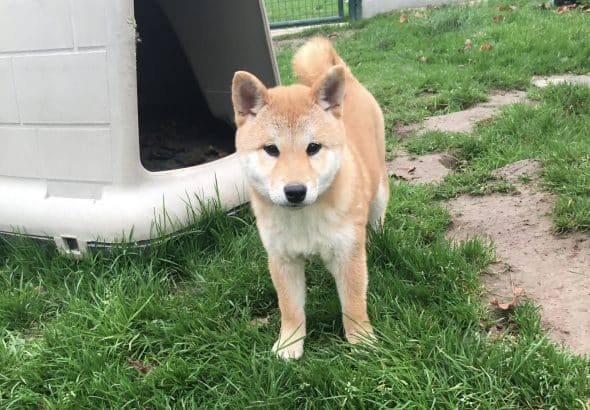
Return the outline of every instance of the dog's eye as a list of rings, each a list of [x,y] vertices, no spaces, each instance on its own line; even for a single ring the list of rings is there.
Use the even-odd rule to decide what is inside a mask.
[[[322,146],[320,145],[322,144],[314,143],[310,143],[307,147],[306,151],[309,156],[312,156],[318,153]]]
[[[263,148],[265,152],[269,155],[273,157],[278,157],[280,152],[277,146],[273,144],[268,144],[263,147]]]

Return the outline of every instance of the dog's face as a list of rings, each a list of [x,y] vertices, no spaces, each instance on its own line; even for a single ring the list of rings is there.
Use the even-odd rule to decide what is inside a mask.
[[[342,152],[345,140],[344,127],[341,119],[344,88],[344,70],[340,65],[330,69],[312,88],[301,85],[274,88],[269,90],[253,75],[245,72],[237,72],[233,78],[232,97],[237,125],[236,142],[237,153],[248,181],[261,196],[280,206],[298,207],[313,204],[330,186],[341,165]]]

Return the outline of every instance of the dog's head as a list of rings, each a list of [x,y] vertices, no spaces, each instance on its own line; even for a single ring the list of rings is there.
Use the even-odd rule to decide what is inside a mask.
[[[278,205],[298,207],[312,204],[330,187],[341,165],[342,152],[345,142],[345,134],[342,119],[342,104],[344,95],[345,79],[344,66],[333,66],[311,87],[296,85],[268,89],[252,74],[243,71],[235,72],[232,87],[232,98],[237,126],[236,145],[238,155],[248,181],[258,194]]]

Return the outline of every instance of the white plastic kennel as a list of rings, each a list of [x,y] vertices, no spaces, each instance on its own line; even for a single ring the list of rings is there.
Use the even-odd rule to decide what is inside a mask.
[[[151,239],[153,218],[165,211],[171,218],[181,220],[186,216],[186,199],[219,197],[224,207],[234,207],[245,200],[244,182],[234,153],[230,88],[233,71],[250,70],[270,86],[279,82],[262,2],[258,0],[238,1],[220,0],[0,0],[0,232],[19,232],[34,236],[52,238],[63,248],[77,252],[91,242],[114,242],[133,233],[133,240]]]

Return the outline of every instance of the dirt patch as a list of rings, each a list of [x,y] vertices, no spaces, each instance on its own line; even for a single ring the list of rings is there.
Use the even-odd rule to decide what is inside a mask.
[[[577,84],[581,84],[590,85],[590,74],[584,75],[563,74],[565,75],[541,76],[532,76],[531,82],[536,86],[542,88],[548,85],[553,84],[558,84],[566,82]]]
[[[296,27],[288,29],[273,29],[271,33],[273,46],[276,48],[281,47],[290,46],[294,48],[298,48],[308,41],[309,37],[280,38],[280,36],[299,33],[310,28],[305,26],[303,27]],[[342,26],[338,24],[336,25],[330,25],[322,26],[326,29],[334,27],[334,31],[327,34],[319,34],[326,37],[327,37],[331,40],[342,38],[349,38],[357,31],[350,29],[344,30],[338,29]]]
[[[428,118],[421,123],[407,125],[396,128],[397,139],[401,139],[413,133],[421,134],[428,131],[471,132],[478,121],[490,118],[504,105],[520,102],[527,102],[526,93],[519,91],[504,92],[496,91],[490,95],[489,101],[477,105],[467,110]],[[440,153],[436,153],[413,157],[402,148],[396,148],[394,153],[395,159],[388,162],[388,170],[390,175],[399,180],[408,180],[418,183],[428,183],[439,182],[451,171],[453,160],[451,155]]]
[[[478,104],[466,110],[439,116],[431,117],[420,123],[400,126],[396,128],[395,132],[398,139],[402,139],[414,133],[419,135],[428,131],[462,132],[467,133],[471,132],[478,121],[488,119],[495,115],[498,110],[504,105],[522,102],[529,102],[526,98],[526,93],[522,91],[496,91],[491,93],[488,101],[483,103]]]
[[[438,153],[412,157],[408,152],[401,148],[395,150],[395,158],[387,162],[388,174],[398,180],[404,180],[411,181],[415,183],[431,183],[440,182],[451,170],[451,164],[454,162],[451,156],[447,154]]]
[[[222,158],[235,151],[234,146],[234,130],[228,125],[218,120],[203,117],[201,121],[166,120],[142,123],[140,129],[140,145],[141,161],[144,167],[150,171],[154,172],[178,169],[202,164]]]
[[[494,175],[504,177],[515,185],[516,192],[508,195],[496,194],[481,197],[463,196],[449,202],[448,207],[453,215],[453,224],[448,233],[449,238],[460,240],[475,236],[485,237],[493,241],[499,261],[494,267],[497,273],[484,277],[485,284],[490,300],[507,301],[512,300],[514,287],[523,289],[525,295],[541,307],[542,320],[552,339],[569,345],[573,351],[582,354],[590,354],[590,238],[582,233],[557,238],[552,232],[552,223],[549,215],[553,204],[553,196],[538,189],[535,182],[539,163],[530,160],[516,162],[496,171]],[[523,175],[533,179],[527,184],[522,183]]]
[[[569,346],[575,353],[590,354],[590,237],[581,233],[560,237],[553,234],[550,214],[554,203],[554,197],[538,188],[538,170],[540,165],[537,161],[527,160],[510,164],[495,171],[494,175],[508,180],[517,188],[512,194],[494,194],[480,197],[462,196],[447,203],[454,219],[447,236],[455,240],[462,240],[475,236],[487,238],[494,244],[499,261],[490,267],[492,272],[484,278],[488,301],[498,306],[507,306],[514,302],[516,293],[525,295],[541,308],[542,323],[547,328],[552,339]],[[524,92],[493,92],[488,102],[477,105],[465,111],[429,118],[422,123],[396,127],[396,134],[399,140],[414,133],[419,134],[433,130],[470,133],[478,121],[492,118],[503,105],[522,102],[529,103]],[[388,163],[390,176],[417,183],[438,182],[453,168],[452,156],[438,153],[412,158],[405,150],[397,148],[396,158]],[[563,82],[590,84],[590,76],[559,75],[546,77],[532,77],[534,86],[540,87]]]

